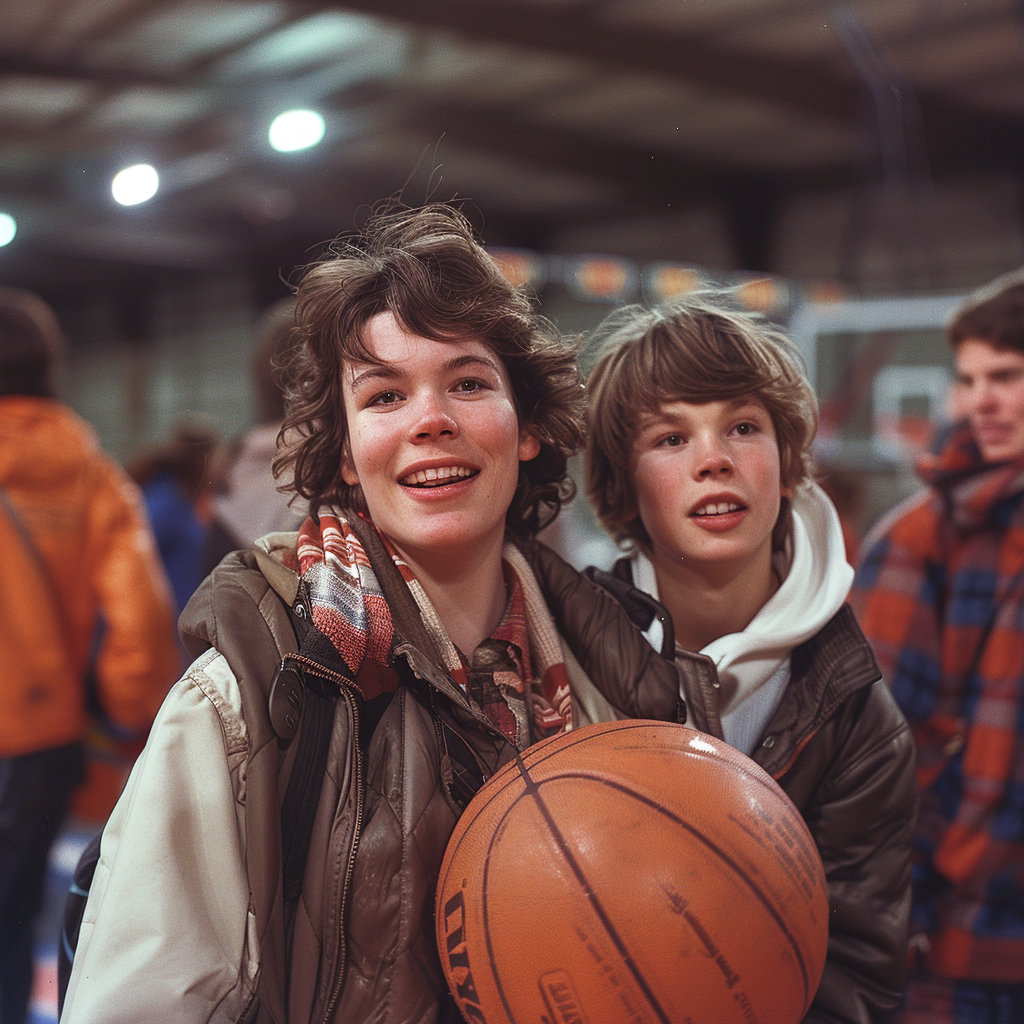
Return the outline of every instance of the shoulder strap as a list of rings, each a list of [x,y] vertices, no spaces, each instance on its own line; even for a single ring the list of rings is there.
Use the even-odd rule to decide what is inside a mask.
[[[300,893],[313,823],[326,767],[333,725],[335,705],[339,695],[338,676],[348,674],[337,669],[347,668],[338,657],[335,669],[321,664],[324,636],[310,621],[309,609],[300,592],[300,598],[288,612],[300,646],[297,655],[285,655],[278,669],[268,699],[271,722],[278,736],[287,742],[298,732],[297,748],[281,808],[283,895],[287,923]]]
[[[49,597],[58,631],[62,649],[66,650],[66,641],[71,635],[69,624],[64,606],[50,570],[27,525],[15,507],[5,489],[0,486],[0,505],[15,529],[37,570],[38,576],[42,580]],[[68,664],[73,664],[73,659],[68,651]]]

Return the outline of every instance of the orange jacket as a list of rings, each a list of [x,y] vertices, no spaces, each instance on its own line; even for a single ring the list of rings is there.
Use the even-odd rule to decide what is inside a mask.
[[[0,398],[0,485],[27,527],[48,569],[46,579],[5,511],[0,507],[0,758],[46,749],[81,738],[85,722],[84,679],[100,629],[95,666],[100,698],[106,712],[116,725],[135,732],[147,729],[178,670],[171,595],[149,527],[140,493],[124,472],[102,453],[90,428],[69,409],[54,401],[26,396],[4,396]]]

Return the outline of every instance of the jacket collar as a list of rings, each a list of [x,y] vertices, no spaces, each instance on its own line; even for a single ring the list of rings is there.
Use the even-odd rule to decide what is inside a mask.
[[[916,467],[919,477],[938,492],[945,506],[949,519],[957,529],[965,532],[983,528],[991,522],[999,507],[1011,499],[1024,497],[1024,458],[1004,463],[985,463],[966,422],[952,425],[941,442],[938,452],[924,455],[919,459]]]
[[[784,774],[801,748],[854,692],[881,679],[881,673],[870,645],[864,636],[849,605],[844,604],[820,630],[792,651],[791,680],[779,706],[764,730],[764,739],[772,738],[768,745],[760,745],[751,756],[775,777]],[[679,671],[691,680],[690,695],[703,694],[704,706],[698,708],[692,698],[688,705],[688,723],[721,739],[721,727],[712,695],[717,676],[714,664],[707,656],[674,649],[673,656]],[[611,573],[588,571],[590,577],[619,600],[634,623],[643,631],[659,613],[668,618],[667,609],[653,598],[632,586],[629,558],[617,561]]]

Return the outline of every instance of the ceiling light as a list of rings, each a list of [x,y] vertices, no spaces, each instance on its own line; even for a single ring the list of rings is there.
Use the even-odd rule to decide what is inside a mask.
[[[311,110],[293,110],[278,115],[271,123],[268,134],[270,144],[277,152],[286,152],[298,150],[313,146],[320,142],[325,132],[325,121],[319,113]]]
[[[121,205],[134,205],[150,200],[156,193],[159,186],[159,178],[156,170],[149,164],[138,164],[122,170],[113,178],[111,188],[114,199]]]
[[[16,220],[7,213],[0,213],[0,247],[4,246],[11,242],[15,236],[17,228]]]

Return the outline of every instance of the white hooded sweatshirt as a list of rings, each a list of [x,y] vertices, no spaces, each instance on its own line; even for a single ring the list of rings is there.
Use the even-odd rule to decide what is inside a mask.
[[[792,499],[792,527],[783,549],[774,553],[772,561],[782,584],[743,631],[719,637],[700,651],[717,665],[722,701],[719,709],[725,741],[749,756],[781,699],[790,676],[791,650],[818,632],[836,613],[846,599],[855,572],[847,562],[840,521],[831,500],[816,483],[801,485]],[[633,582],[640,589],[660,600],[653,563],[639,550],[632,556]],[[661,625],[655,620],[646,635],[656,650],[661,650]],[[683,687],[683,700],[689,696]]]

